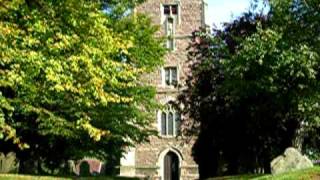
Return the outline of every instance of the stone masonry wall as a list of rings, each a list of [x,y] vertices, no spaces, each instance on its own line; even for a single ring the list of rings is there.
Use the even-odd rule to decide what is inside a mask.
[[[198,177],[197,175],[198,171],[197,166],[194,162],[191,155],[192,142],[187,144],[183,141],[178,140],[175,138],[163,138],[151,137],[150,142],[139,146],[136,150],[136,168],[138,169],[137,174],[146,174],[150,176],[154,179],[160,179],[159,176],[161,174],[160,163],[163,163],[160,158],[160,154],[168,149],[172,149],[177,151],[181,154],[182,158],[180,169],[181,179],[184,180],[189,180],[194,179]]]
[[[134,10],[134,11],[148,14],[152,19],[153,23],[160,26],[160,30],[156,36],[165,36],[165,25],[161,23],[161,8],[162,4],[174,4],[178,2],[180,5],[180,23],[176,25],[175,32],[175,36],[176,49],[168,53],[165,58],[165,63],[164,67],[169,66],[174,66],[178,67],[179,78],[178,82],[180,87],[183,87],[188,72],[187,61],[187,49],[189,45],[192,32],[200,27],[202,22],[202,0],[148,0],[143,4]],[[180,180],[190,180],[198,178],[198,171],[196,163],[193,160],[191,153],[193,142],[185,143],[186,142],[173,137],[170,138],[166,137],[150,137],[150,143],[141,144],[136,146],[135,153],[135,172],[136,176],[141,176],[150,177],[153,179],[161,179],[162,173],[163,159],[161,159],[161,153],[171,150],[179,154],[181,158],[180,171]],[[163,86],[162,83],[161,68],[150,75],[148,81],[148,82],[157,87],[157,99],[161,102],[165,102],[165,99],[176,98],[180,92],[180,88],[169,87]],[[154,127],[157,128],[157,116],[155,112],[155,120]]]

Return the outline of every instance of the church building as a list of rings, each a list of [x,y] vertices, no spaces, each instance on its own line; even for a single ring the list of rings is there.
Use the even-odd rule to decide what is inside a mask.
[[[151,17],[153,23],[160,26],[160,30],[157,34],[161,37],[166,37],[165,45],[169,50],[164,60],[164,66],[160,68],[155,72],[150,74],[150,82],[157,88],[157,100],[167,108],[155,111],[153,127],[159,132],[159,137],[150,137],[150,142],[142,144],[138,144],[135,148],[130,148],[121,160],[120,173],[121,176],[137,177],[146,177],[156,180],[190,180],[198,178],[198,168],[191,155],[192,143],[187,143],[175,137],[179,131],[181,116],[170,103],[175,101],[178,95],[185,86],[186,76],[188,72],[187,57],[187,48],[189,45],[192,32],[207,25],[205,19],[206,9],[207,5],[206,0],[146,0],[146,2],[138,6],[134,11],[144,13]]]

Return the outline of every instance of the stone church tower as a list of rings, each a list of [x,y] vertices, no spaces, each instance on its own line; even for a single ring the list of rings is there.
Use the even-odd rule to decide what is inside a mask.
[[[181,116],[169,103],[174,101],[179,93],[185,85],[186,75],[188,71],[187,63],[187,50],[192,32],[202,26],[206,26],[205,18],[206,8],[207,5],[205,0],[148,0],[134,10],[134,11],[148,14],[152,19],[153,23],[160,26],[159,36],[167,38],[165,44],[169,51],[165,58],[165,65],[150,75],[150,81],[157,89],[157,100],[167,108],[159,110],[155,113],[154,127],[159,131],[159,137],[150,137],[150,143],[140,144],[129,150],[121,160],[120,172],[120,176],[147,177],[158,180],[190,180],[198,178],[198,168],[191,155],[192,143],[186,143],[176,138],[179,128]]]

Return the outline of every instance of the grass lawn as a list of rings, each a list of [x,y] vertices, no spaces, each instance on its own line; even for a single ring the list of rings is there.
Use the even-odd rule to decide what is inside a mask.
[[[248,175],[228,176],[212,178],[208,179],[210,180],[320,180],[320,166],[315,166],[314,168],[296,171],[288,173],[281,174],[273,176],[274,175]],[[139,180],[135,178],[108,177],[88,177],[84,178],[68,177],[60,177],[38,176],[20,175],[6,174],[0,174],[0,180]]]
[[[23,175],[5,174],[0,174],[0,180],[139,180],[136,178],[131,178],[113,177],[84,177],[80,178],[74,177],[61,177],[39,176]]]
[[[320,180],[320,166],[315,166],[314,168],[296,171],[282,174],[276,175],[272,176],[274,175],[248,175],[230,176],[219,177],[213,178],[208,179],[210,180]]]
[[[34,180],[32,179],[39,180],[72,180],[72,178],[65,178],[45,176],[39,176],[23,175],[7,174],[0,174],[0,180]]]

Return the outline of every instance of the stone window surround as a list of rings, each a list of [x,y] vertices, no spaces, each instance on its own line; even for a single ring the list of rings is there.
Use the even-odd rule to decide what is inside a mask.
[[[161,124],[162,126],[161,121],[161,116],[163,111],[162,110],[158,110],[156,116],[157,120],[156,118],[157,125],[158,135],[163,138],[175,138],[177,135],[175,130],[175,126],[174,129],[174,134],[172,135],[162,135],[161,132],[161,127],[162,129]],[[170,102],[174,102],[176,99],[170,96],[165,99],[161,100],[160,99],[160,104],[165,105],[170,104]],[[183,119],[183,115],[181,113],[180,116],[180,120]],[[175,124],[175,119],[174,122],[174,127],[176,123]]]
[[[163,5],[164,10],[163,13],[165,15],[177,15],[178,13],[178,5],[174,4],[171,5],[171,4],[167,5]]]
[[[171,86],[176,87],[178,82],[178,76],[177,78],[178,72],[177,67],[165,67],[164,70],[165,77],[164,78],[164,82],[166,86]]]
[[[162,126],[161,119],[161,115],[163,111],[159,110],[158,109],[157,116],[157,124],[158,134],[161,138],[165,138],[169,139],[176,138],[178,134],[177,135],[176,127],[176,123],[174,119],[173,122],[174,124],[173,127],[174,125],[173,130],[174,128],[173,132],[173,135],[163,135],[161,131]],[[180,120],[182,116],[180,113]],[[168,126],[167,124],[167,128],[168,130]]]
[[[170,111],[160,111],[160,115],[161,117],[160,117],[161,119],[159,120],[161,129],[160,130],[160,135],[161,137],[165,137],[169,138],[176,137],[177,135],[178,128],[177,125],[177,119],[176,115],[177,117],[177,112],[173,110],[168,110]],[[166,117],[166,132],[164,135],[162,132],[162,115],[165,113],[166,114],[165,119]],[[174,134],[169,134],[169,125],[170,127],[169,122],[170,124],[169,119],[169,117],[168,119],[170,112],[173,116],[171,117],[173,118],[172,121],[173,125],[172,123],[172,133]]]
[[[175,1],[177,2],[169,3],[160,3],[160,8],[161,20],[160,24],[163,24],[165,21],[167,17],[177,17],[173,19],[176,19],[177,24],[180,25],[181,21],[181,6],[180,1]],[[164,12],[164,6],[168,6],[167,5],[171,6],[173,5],[177,5],[178,9],[178,11],[177,15],[165,15]]]
[[[161,83],[160,87],[165,88],[175,89],[179,86],[180,82],[179,78],[180,80],[180,69],[179,65],[168,65],[170,66],[165,66],[160,69],[161,77]],[[177,72],[177,83],[176,81],[177,85],[176,86],[170,85],[166,85],[165,78],[165,68],[176,68]]]
[[[176,48],[176,44],[175,35],[176,37],[175,31],[176,27],[175,18],[169,16],[169,17],[166,18],[165,23],[165,30],[167,38],[166,43],[166,48],[170,50],[170,51],[174,51],[178,48]]]
[[[160,25],[164,24],[167,38],[166,43],[166,48],[167,48],[171,51],[175,51],[176,49],[175,30],[177,25],[180,25],[181,21],[181,17],[180,19],[181,13],[181,8],[180,1],[175,1],[177,2],[169,3],[160,3],[160,8],[161,20]],[[177,14],[175,15],[171,14],[171,10],[172,6],[177,6]],[[169,23],[168,19],[172,19],[173,21],[172,26],[172,32],[168,32]],[[170,13],[169,15],[165,14],[164,13],[164,6],[169,6],[170,8]]]

